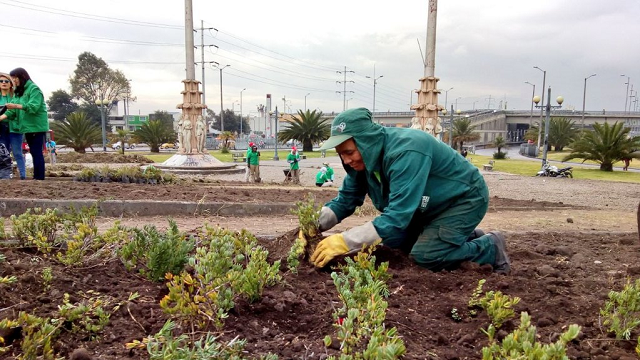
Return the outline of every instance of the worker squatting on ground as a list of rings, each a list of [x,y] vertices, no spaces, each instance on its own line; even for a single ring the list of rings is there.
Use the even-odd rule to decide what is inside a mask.
[[[434,271],[457,268],[464,261],[492,265],[496,272],[507,274],[510,270],[510,263],[506,250],[505,237],[498,231],[486,234],[477,228],[488,208],[489,192],[482,176],[478,170],[453,149],[427,133],[415,129],[386,128],[372,122],[370,113],[366,108],[345,110],[333,119],[330,136],[321,149],[336,148],[347,174],[337,196],[321,209],[319,223],[321,232],[330,229],[354,212],[357,206],[361,206],[367,194],[381,214],[365,224],[325,238],[319,243],[310,259],[317,267],[323,267],[336,256],[359,250],[366,244],[371,244],[382,238],[382,244],[405,251],[417,264]]]
[[[315,182],[317,187],[328,187],[333,186],[333,182],[329,177],[327,168],[323,166],[317,174],[316,177]]]

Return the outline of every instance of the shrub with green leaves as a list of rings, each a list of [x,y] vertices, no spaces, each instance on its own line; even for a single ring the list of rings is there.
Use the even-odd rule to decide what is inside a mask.
[[[250,233],[245,230],[237,233],[222,229],[205,226],[201,235],[202,246],[198,247],[194,256],[189,259],[189,266],[194,272],[167,276],[169,292],[160,302],[161,308],[166,312],[202,330],[212,323],[220,329],[229,310],[234,306],[236,297],[243,297],[252,302],[260,298],[265,287],[276,284],[281,278],[279,274],[280,260],[270,265],[267,261],[268,251],[258,244],[257,239]]]
[[[340,342],[341,360],[356,359],[397,359],[402,357],[406,350],[404,343],[398,335],[396,328],[386,329],[384,323],[386,316],[387,302],[383,299],[389,295],[386,283],[391,276],[387,274],[388,262],[383,263],[379,266],[375,266],[375,257],[371,253],[374,246],[356,255],[355,260],[345,258],[346,264],[340,266],[339,272],[333,272],[331,276],[338,291],[339,297],[344,305],[333,314],[336,321],[337,337]],[[324,340],[327,347],[331,344],[332,340],[330,336],[326,336]]]
[[[174,274],[179,274],[183,269],[187,262],[189,253],[194,249],[194,240],[191,238],[187,239],[186,235],[180,232],[175,221],[169,220],[169,229],[165,232],[161,232],[154,226],[147,225],[140,229],[132,229],[134,235],[132,240],[123,244],[119,251],[119,255],[127,268],[131,269],[139,267],[139,271],[152,281],[162,281],[167,273]]]
[[[487,331],[483,330],[489,336],[489,346],[482,348],[482,360],[489,360],[516,359],[539,360],[549,360],[553,359],[562,360],[566,360],[570,359],[566,355],[566,345],[578,336],[581,328],[575,324],[570,325],[566,332],[562,333],[557,341],[552,344],[541,344],[537,342],[536,331],[536,327],[531,325],[531,318],[526,312],[522,312],[519,327],[505,337],[500,344],[495,338],[496,328],[491,323]]]
[[[300,231],[301,229],[305,237],[312,238],[318,234],[318,225],[319,213],[321,206],[317,206],[315,203],[315,199],[312,194],[309,194],[306,199],[296,202],[296,208],[292,210],[292,213],[298,216]]]
[[[7,275],[9,276],[0,277],[0,285],[9,284],[10,284],[14,283],[18,281],[17,277],[11,275]],[[0,263],[4,262],[6,259],[6,257],[2,254],[0,254]]]
[[[125,344],[128,349],[140,348],[146,350],[150,356],[150,360],[190,360],[213,359],[219,359],[240,360],[245,359],[244,354],[245,340],[240,340],[236,338],[226,343],[221,343],[217,342],[217,338],[208,332],[202,337],[197,340],[194,340],[184,333],[176,337],[172,334],[176,326],[174,322],[168,320],[157,334],[147,337],[141,341],[135,340],[131,343]],[[277,356],[269,354],[258,359],[265,360],[278,360]]]
[[[27,209],[24,213],[17,216],[13,214],[10,218],[12,225],[13,236],[24,246],[36,246],[41,253],[48,253],[56,244],[56,234],[58,225],[61,223],[61,219],[56,210],[52,209],[47,209],[43,211],[41,208],[35,208],[31,209]]]
[[[513,307],[519,303],[520,298],[506,295],[499,291],[488,291],[480,301],[480,305],[487,313],[493,324],[496,328],[500,328],[504,322],[514,317],[515,313]]]
[[[608,297],[609,298],[605,304],[604,308],[600,309],[600,315],[603,320],[602,322],[604,326],[608,326],[608,331],[615,333],[617,339],[624,339],[629,340],[631,337],[631,333],[640,323],[640,278],[633,283],[628,279],[626,284],[623,290],[619,292],[613,291],[609,292]]]

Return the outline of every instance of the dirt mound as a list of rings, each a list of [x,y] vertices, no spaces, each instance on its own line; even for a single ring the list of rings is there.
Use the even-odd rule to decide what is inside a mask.
[[[70,152],[68,153],[60,153],[57,158],[57,161],[61,163],[119,163],[146,164],[155,162],[146,157],[138,154],[105,153],[104,152],[88,153],[83,154],[75,152]]]

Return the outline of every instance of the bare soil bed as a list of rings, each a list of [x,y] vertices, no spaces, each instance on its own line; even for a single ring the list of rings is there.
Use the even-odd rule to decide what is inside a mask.
[[[522,230],[509,232],[508,243],[513,272],[508,276],[493,275],[490,268],[467,264],[456,271],[433,273],[416,266],[404,255],[389,249],[377,251],[378,260],[391,262],[386,327],[396,327],[406,346],[406,359],[479,359],[488,339],[480,330],[489,326],[489,319],[483,311],[476,318],[469,315],[467,304],[479,280],[486,279],[484,291],[495,290],[523,299],[516,307],[516,314],[526,310],[532,317],[540,342],[551,343],[572,323],[583,327],[580,336],[569,345],[569,358],[574,359],[633,359],[638,331],[632,332],[631,341],[615,340],[600,323],[599,309],[604,306],[609,291],[622,289],[628,277],[635,279],[640,276],[638,233],[629,231],[616,232],[616,228],[600,228],[594,225],[592,231],[545,231],[544,226],[537,231]],[[65,292],[77,300],[91,290],[110,296],[117,302],[125,302],[130,293],[137,292],[142,296],[112,314],[106,328],[95,338],[64,331],[54,346],[58,356],[67,358],[76,348],[85,347],[94,359],[145,359],[149,356],[143,350],[127,350],[124,344],[157,333],[168,317],[159,306],[159,301],[168,291],[164,284],[151,282],[136,273],[130,272],[117,260],[106,263],[88,263],[79,268],[67,268],[52,258],[27,249],[16,249],[0,244],[0,252],[7,260],[0,263],[0,277],[14,275],[19,282],[9,285],[0,285],[0,318],[15,318],[20,310],[42,316],[51,316],[62,302]],[[253,303],[239,302],[226,320],[223,332],[214,332],[221,340],[246,339],[246,358],[256,358],[263,354],[274,353],[281,359],[322,359],[339,353],[336,349],[324,347],[322,338],[335,333],[332,311],[341,305],[329,271],[318,271],[304,262],[297,275],[281,267],[283,282],[265,291],[261,300]],[[2,192],[2,198],[72,199],[140,199],[198,201],[205,197],[207,201],[242,202],[292,202],[301,200],[312,191],[319,203],[336,196],[336,189],[317,189],[221,182],[216,184],[145,185],[48,181],[43,182],[13,181]],[[538,213],[550,213],[566,222],[564,212],[591,212],[590,202],[573,201],[571,205],[558,201],[539,201],[508,198],[507,191],[491,198],[489,212],[515,214],[500,220],[511,225]],[[291,226],[291,231],[275,240],[262,238],[261,242],[270,252],[270,261],[286,257],[295,235],[295,226]],[[0,333],[12,347],[4,359],[19,355],[20,333]],[[43,290],[42,269],[52,268],[53,280],[49,289]],[[501,336],[518,326],[517,318],[504,324]],[[270,228],[270,218],[241,220],[257,222],[259,227]],[[456,322],[450,315],[454,307],[463,318]],[[217,223],[225,227],[225,220],[217,218]],[[210,220],[195,218],[195,223]]]

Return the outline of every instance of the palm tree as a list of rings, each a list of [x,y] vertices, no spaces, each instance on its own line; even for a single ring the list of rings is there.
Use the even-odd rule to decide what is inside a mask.
[[[160,152],[159,146],[165,142],[174,142],[176,138],[176,135],[173,129],[168,125],[159,120],[151,120],[141,126],[141,128],[136,130],[133,135],[137,142],[143,142],[149,145],[151,152]]]
[[[278,133],[278,141],[282,142],[286,142],[290,140],[296,140],[302,143],[304,152],[309,152],[313,151],[313,144],[323,141],[329,138],[331,129],[329,119],[322,118],[323,114],[321,111],[313,110],[314,111],[306,110],[307,111],[298,110],[298,114],[288,121],[288,126]]]
[[[223,142],[223,149],[228,149],[229,147],[229,143],[231,140],[235,140],[235,138],[234,134],[230,131],[223,131],[219,136],[220,138]]]
[[[566,161],[578,158],[584,161],[591,160],[600,164],[600,170],[607,171],[613,171],[613,163],[625,158],[640,158],[640,153],[634,152],[640,148],[640,136],[629,137],[630,128],[625,128],[623,122],[617,122],[612,125],[608,123],[601,124],[596,122],[593,127],[593,131],[585,131],[582,136],[576,140],[571,144],[572,152],[568,155],[564,157],[562,161]]]
[[[554,147],[555,151],[562,151],[564,147],[574,141],[578,135],[578,130],[574,127],[575,123],[569,119],[562,117],[555,118],[551,118],[549,126],[549,134],[548,143]]]
[[[474,133],[475,127],[471,125],[471,120],[467,118],[462,118],[453,121],[453,142],[455,147],[458,148],[457,145],[459,143],[459,149],[461,149],[465,141],[466,142],[479,140],[480,136],[478,133]]]
[[[52,122],[51,127],[55,134],[59,144],[69,146],[79,153],[86,153],[85,149],[101,141],[101,131],[100,127],[89,119],[84,112],[76,112],[69,114],[65,120]]]
[[[501,154],[501,148],[505,147],[506,146],[506,142],[503,136],[499,136],[495,138],[493,144],[498,149],[497,153],[500,154]]]
[[[123,129],[117,129],[117,131],[115,135],[116,141],[120,143],[120,146],[121,152],[124,156],[125,150],[126,144],[127,144],[131,136],[131,132],[129,130]]]

